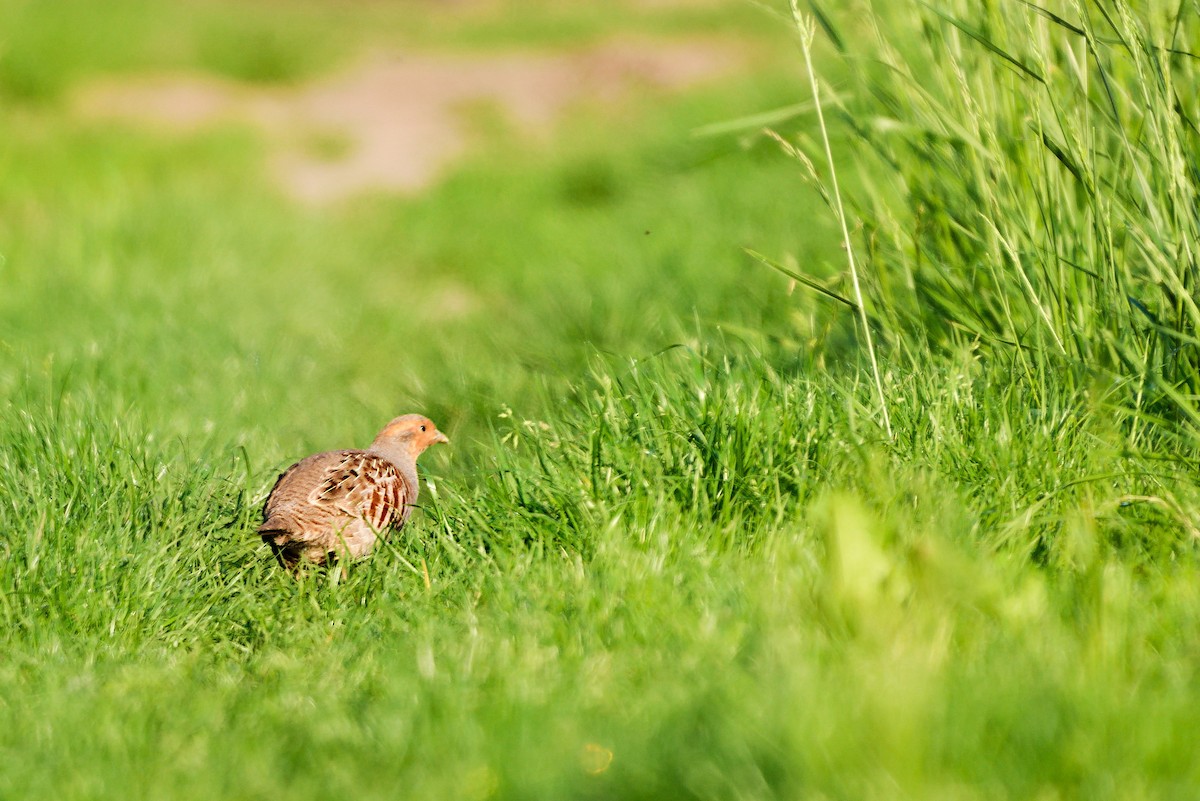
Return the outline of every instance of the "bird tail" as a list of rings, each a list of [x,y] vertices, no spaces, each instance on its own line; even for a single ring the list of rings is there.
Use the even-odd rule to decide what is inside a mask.
[[[289,521],[278,515],[273,515],[265,520],[257,529],[257,532],[265,539],[289,535],[293,527]]]
[[[280,565],[286,569],[294,571],[299,561],[299,554],[292,536],[285,523],[276,519],[269,519],[256,529],[265,543],[270,546],[273,555]]]

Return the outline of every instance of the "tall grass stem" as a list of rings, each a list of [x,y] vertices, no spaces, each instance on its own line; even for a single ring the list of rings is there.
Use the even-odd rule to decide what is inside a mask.
[[[797,0],[791,0],[790,4],[794,22],[799,34],[807,71],[810,79],[813,97],[827,162],[829,166],[835,211],[840,225],[861,324],[888,440],[894,438],[872,336],[863,293],[851,241],[827,127],[820,97],[819,82],[812,63],[811,48],[815,35],[815,22],[805,19],[799,9]]]

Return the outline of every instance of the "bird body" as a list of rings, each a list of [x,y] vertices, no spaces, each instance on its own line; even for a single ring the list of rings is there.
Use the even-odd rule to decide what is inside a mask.
[[[323,565],[331,554],[358,558],[370,553],[380,535],[403,526],[419,493],[416,459],[428,446],[449,441],[430,420],[419,415],[407,415],[391,420],[367,450],[339,450],[314,454],[292,465],[280,475],[263,508],[263,522],[257,531],[283,565],[293,569],[302,559]]]

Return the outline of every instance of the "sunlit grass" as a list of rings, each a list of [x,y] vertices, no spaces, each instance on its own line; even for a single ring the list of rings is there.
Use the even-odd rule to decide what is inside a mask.
[[[1044,9],[1035,4],[1007,3],[985,11],[973,3],[950,2],[923,10],[850,20],[841,35],[824,16],[830,38],[839,45],[851,35],[870,37],[873,58],[862,58],[856,49],[840,63],[842,111],[857,145],[865,188],[854,196],[862,213],[859,247],[870,262],[874,300],[869,311],[880,318],[881,331],[898,348],[971,342],[1009,353],[1028,385],[1037,385],[1046,372],[1073,389],[1097,380],[1121,385],[1132,448],[1147,430],[1194,439],[1198,424],[1196,338],[1200,312],[1195,303],[1200,220],[1195,211],[1198,153],[1195,121],[1200,115],[1196,51],[1200,39],[1194,15],[1175,4],[1065,3]]]
[[[154,0],[115,0],[102,6],[83,0],[64,0],[51,4],[19,0],[0,0],[0,97],[7,102],[52,104],[77,83],[97,74],[171,70],[201,70],[249,84],[289,85],[349,62],[366,52],[400,51],[568,48],[614,38],[748,36],[769,51],[781,40],[771,36],[772,14],[749,3],[650,3],[628,0],[600,4],[539,0],[495,2],[443,2],[439,0],[366,1],[354,4],[352,10],[329,0],[245,3],[229,0],[165,3]]]
[[[690,137],[691,130],[806,100],[802,72],[760,75],[608,116],[596,109],[566,123],[555,142],[496,141],[420,198],[367,197],[321,211],[294,206],[265,180],[263,143],[236,128],[172,139],[116,127],[77,124],[50,102],[0,110],[0,313],[0,798],[954,798],[1187,798],[1200,779],[1191,744],[1200,662],[1200,591],[1192,513],[1200,496],[1181,415],[1154,418],[1129,390],[1146,368],[1097,356],[1147,343],[1145,328],[1123,328],[1106,316],[1123,282],[1088,294],[1035,259],[1044,234],[1008,213],[1068,188],[1061,167],[1009,158],[1045,142],[997,138],[976,156],[994,172],[972,173],[917,125],[963,126],[967,106],[918,104],[974,75],[997,94],[983,119],[999,130],[1026,108],[1000,91],[1025,79],[987,66],[996,54],[938,14],[905,5],[880,19],[885,32],[928,23],[907,50],[924,79],[891,84],[890,168],[857,169],[839,124],[880,125],[851,65],[836,66],[828,40],[815,59],[851,116],[831,122],[833,160],[850,198],[851,243],[862,250],[867,321],[880,336],[879,387],[856,343],[854,309],[786,281],[744,253],[747,247],[820,284],[842,291],[838,224],[800,168],[759,132]],[[309,570],[299,582],[277,569],[252,529],[277,469],[313,450],[362,444],[393,414],[420,410],[447,429],[454,444],[424,458],[422,507],[388,546],[346,570]],[[1025,231],[1036,296],[1056,327],[1048,327],[1001,251],[979,249],[969,266],[946,248],[965,241],[966,197],[997,243]],[[1087,194],[1056,208],[1056,241],[1086,250],[1101,227],[1079,225]],[[824,20],[849,49],[873,18],[850,11]],[[946,39],[972,70],[922,61],[922,42]],[[809,150],[817,132],[788,132],[783,114],[770,117],[790,143]],[[1187,244],[1185,214],[1157,234]],[[1171,183],[1147,166],[1150,187]],[[967,265],[981,283],[959,286]]]

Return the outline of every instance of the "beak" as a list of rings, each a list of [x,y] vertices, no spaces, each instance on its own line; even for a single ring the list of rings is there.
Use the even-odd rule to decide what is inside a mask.
[[[440,443],[445,444],[449,444],[450,442],[449,438],[442,432],[438,431],[435,436],[433,440],[434,444]]]

